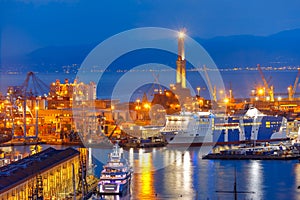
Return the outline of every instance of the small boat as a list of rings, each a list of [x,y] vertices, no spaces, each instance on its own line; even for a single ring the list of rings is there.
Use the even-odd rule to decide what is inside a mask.
[[[113,145],[113,152],[109,154],[109,158],[108,161],[103,167],[98,185],[98,190],[100,194],[126,194],[130,187],[132,173],[132,169],[129,164],[127,159],[124,158],[124,155],[118,144]]]

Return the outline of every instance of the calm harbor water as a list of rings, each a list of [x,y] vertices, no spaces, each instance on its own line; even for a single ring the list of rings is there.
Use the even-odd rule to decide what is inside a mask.
[[[249,97],[251,90],[258,86],[262,86],[263,84],[261,77],[258,71],[254,70],[253,71],[247,70],[243,70],[239,71],[221,71],[222,78],[227,92],[231,86],[234,97],[237,98],[242,98]],[[264,71],[264,74],[270,85],[274,85],[275,93],[287,93],[287,88],[289,85],[293,85],[298,71],[292,70],[288,70],[286,71]],[[109,98],[115,86],[115,85],[111,83],[116,83],[119,79],[128,73],[123,73],[107,72],[98,84],[97,93],[97,97],[102,98]],[[0,74],[0,92],[6,95],[7,87],[10,86],[20,86],[26,78],[26,73],[22,74]],[[196,72],[187,72],[187,81],[193,89],[195,94],[197,94],[196,87],[201,87],[200,95],[209,98],[209,92],[203,78]],[[49,86],[58,78],[62,84],[66,78],[71,82],[73,82],[77,74],[48,73],[38,73],[36,76]],[[163,71],[154,73],[159,77],[156,83],[168,83],[167,86],[170,84],[175,82],[175,72]],[[130,93],[130,85],[137,80],[134,78],[127,78],[125,82],[128,87],[121,91],[116,98],[124,101]],[[130,72],[136,77],[140,77],[140,79],[151,76],[152,83],[155,83],[155,75],[151,72]],[[142,91],[141,96],[143,95],[144,91]],[[149,93],[149,98],[151,98]]]
[[[236,168],[237,186],[237,190],[242,191],[255,192],[253,193],[244,193],[238,194],[238,199],[251,199],[255,200],[276,199],[291,199],[300,200],[300,190],[296,188],[300,185],[300,163],[297,161],[264,161],[246,160],[242,161],[202,160],[202,154],[199,147],[194,147],[186,150],[185,152],[174,149],[159,149],[155,148],[147,150],[140,150],[136,152],[131,151],[127,152],[128,156],[135,171],[131,187],[131,192],[130,197],[124,197],[123,199],[201,199],[208,200],[206,199],[216,200],[214,199],[230,200],[234,199],[234,195],[229,193],[215,192],[218,191],[233,191],[234,181],[234,174]],[[98,159],[94,159],[97,166],[95,172],[99,174],[102,166]],[[157,162],[165,163],[167,165],[161,168],[162,164]],[[112,197],[110,199],[117,199]]]
[[[130,193],[124,196],[106,196],[105,199],[121,199],[125,200],[132,199],[176,199],[193,200],[197,199],[202,200],[214,200],[218,199],[223,200],[230,200],[234,199],[234,195],[230,193],[215,192],[218,191],[233,191],[235,168],[236,170],[237,191],[242,191],[255,192],[238,194],[238,199],[257,200],[264,200],[268,199],[277,200],[287,199],[300,200],[300,189],[296,189],[300,184],[300,164],[297,160],[291,161],[269,161],[241,160],[237,161],[207,160],[202,160],[202,152],[199,147],[188,148],[184,150],[165,148],[155,148],[134,150],[132,149],[124,152],[134,170]],[[99,176],[102,169],[102,165],[106,162],[110,149],[90,149],[92,153],[92,161],[96,166],[94,169],[95,176]],[[32,147],[28,146],[21,147],[14,147],[14,151],[24,153],[28,153]],[[55,148],[60,149],[67,148],[63,146],[52,146]],[[42,149],[46,149],[50,145],[42,145]]]

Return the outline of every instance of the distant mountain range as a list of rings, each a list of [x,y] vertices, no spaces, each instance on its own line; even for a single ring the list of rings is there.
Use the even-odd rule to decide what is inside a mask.
[[[199,39],[198,41],[200,42],[213,58],[217,65],[222,68],[233,67],[241,67],[254,66],[259,63],[264,66],[296,66],[300,65],[300,29],[295,29],[293,30],[283,31],[276,34],[264,37],[260,36],[244,35],[235,36],[219,37],[211,38],[213,39],[203,40]]]
[[[245,67],[256,66],[257,62],[264,66],[296,66],[300,65],[300,29],[294,29],[280,32],[269,36],[264,36],[242,35],[217,37],[208,39],[195,38],[208,52],[214,60],[219,68]],[[66,65],[79,64],[79,66],[88,54],[98,43],[93,44],[68,46],[52,46],[38,49],[27,55],[26,64],[30,66],[30,70],[35,70],[40,71],[44,70],[41,66],[47,67],[48,71],[63,71],[62,66]]]

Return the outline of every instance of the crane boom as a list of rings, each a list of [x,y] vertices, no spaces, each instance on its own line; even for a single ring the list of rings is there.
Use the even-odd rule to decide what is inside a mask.
[[[257,64],[257,68],[263,81],[264,87],[265,87],[268,92],[269,90],[269,86],[266,80],[264,75],[260,66],[260,64]]]
[[[25,80],[21,86],[15,87],[16,88],[12,94],[15,98],[19,98],[23,99],[23,107],[22,111],[23,115],[23,130],[24,138],[28,137],[27,136],[27,121],[26,119],[27,111],[30,113],[31,117],[33,116],[31,112],[27,107],[26,103],[27,99],[32,97],[36,97],[39,95],[46,95],[49,91],[49,87],[32,72],[28,72]],[[36,129],[36,134],[37,132],[37,127]],[[30,79],[32,80],[30,83]],[[37,138],[37,133],[36,136]]]
[[[21,87],[22,89],[22,95],[26,96],[30,95],[33,96],[44,95],[48,94],[49,90],[49,86],[48,86],[41,80],[32,72],[28,72],[26,78]],[[30,85],[30,77],[32,81]],[[31,89],[30,90],[30,91],[27,90]]]
[[[269,87],[268,83],[264,75],[260,66],[260,64],[257,64],[257,68],[260,74],[263,81],[264,86],[267,91],[268,95],[269,93],[270,101],[274,101],[274,90],[273,86]]]
[[[300,69],[299,67],[298,71],[294,84],[292,92],[293,92],[293,96],[295,94],[297,87],[299,79],[300,73]]]
[[[204,64],[203,69],[205,75],[205,79],[206,78],[209,90],[209,92],[212,92],[212,96],[214,101],[217,101],[216,94],[216,89],[215,87],[213,88],[210,80],[208,75],[206,66]]]

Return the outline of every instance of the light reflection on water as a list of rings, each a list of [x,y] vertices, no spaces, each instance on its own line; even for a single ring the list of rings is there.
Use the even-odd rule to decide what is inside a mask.
[[[291,199],[300,200],[300,189],[296,189],[300,184],[300,164],[297,160],[293,161],[264,161],[240,160],[236,161],[208,160],[202,160],[199,148],[191,148],[184,152],[180,150],[172,149],[161,149],[159,148],[124,151],[130,162],[134,170],[131,186],[131,192],[123,197],[117,196],[105,196],[106,199],[124,200],[135,199],[177,199],[192,200],[196,199],[213,200],[217,199],[228,200],[234,199],[234,194],[216,193],[217,190],[233,191],[234,179],[234,173],[236,168],[237,191],[252,191],[256,193],[238,194],[238,199],[256,200],[263,199],[261,200],[270,199],[274,200],[281,199]],[[97,165],[95,169],[96,176],[99,176],[103,165],[96,157],[103,161],[107,160],[107,156],[111,149],[93,149],[93,163]],[[17,151],[23,152],[28,152],[31,147],[15,147]],[[167,166],[162,168],[155,168],[159,165],[155,162],[161,162],[161,166]],[[44,151],[48,146],[42,145]],[[53,146],[56,148],[65,148],[60,146]]]
[[[154,181],[153,174],[153,166],[152,164],[153,162],[151,153],[143,153],[143,149],[140,149],[138,156],[138,158],[134,160],[133,166],[135,174],[133,177],[132,185],[133,183],[134,187],[132,189],[133,191],[139,198],[144,199],[154,199],[156,193],[155,190],[153,182]]]
[[[297,186],[297,188],[297,190],[295,186],[295,190],[294,193],[298,194],[297,195],[297,198],[295,199],[300,200],[300,189],[298,189],[299,186],[300,188],[300,163],[299,163],[295,165],[294,168],[293,172],[295,175],[295,184],[293,185]]]
[[[247,191],[250,192],[255,192],[255,196],[259,198],[260,200],[262,197],[262,182],[264,175],[262,170],[262,166],[261,161],[254,160],[249,164],[249,168],[247,174],[249,174],[248,181],[248,186],[245,188],[252,188],[252,191]],[[246,196],[249,198],[254,195],[250,194],[248,194]]]

